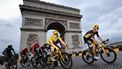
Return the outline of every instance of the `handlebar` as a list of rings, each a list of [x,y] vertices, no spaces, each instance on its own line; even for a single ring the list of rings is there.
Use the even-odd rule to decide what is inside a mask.
[[[107,44],[109,41],[109,39],[106,40],[101,43]]]

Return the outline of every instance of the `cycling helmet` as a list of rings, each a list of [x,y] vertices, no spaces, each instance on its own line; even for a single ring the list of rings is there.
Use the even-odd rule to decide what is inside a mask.
[[[94,28],[99,29],[99,25],[98,24],[94,24],[93,26],[92,24],[92,29],[96,29]]]
[[[12,48],[12,45],[8,45],[8,48]]]
[[[54,32],[53,30],[53,35],[58,35],[58,31],[56,29]]]

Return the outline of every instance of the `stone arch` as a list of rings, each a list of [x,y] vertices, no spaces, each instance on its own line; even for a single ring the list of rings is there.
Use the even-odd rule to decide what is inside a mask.
[[[52,23],[60,23],[63,27],[64,25],[65,31],[68,27],[68,25],[66,20],[61,20],[49,18],[45,18],[45,28],[46,30],[48,26]]]
[[[79,49],[78,47],[83,43],[79,41],[82,39],[81,36],[82,31],[80,26],[82,15],[80,15],[80,10],[76,8],[73,8],[65,6],[55,4],[51,3],[44,2],[39,0],[23,0],[23,5],[20,5],[20,8],[22,16],[22,27],[20,28],[21,30],[21,35],[20,46],[20,50],[26,47],[27,47],[27,43],[26,42],[29,37],[27,36],[32,33],[32,34],[35,33],[39,36],[39,41],[40,45],[42,45],[47,42],[46,36],[47,38],[46,34],[49,29],[54,29],[58,30],[61,35],[60,35],[66,43],[67,43],[70,50]]]
[[[47,31],[51,29],[55,29],[55,30],[59,31],[61,37],[64,37],[65,31],[65,26],[62,24],[58,22],[52,22],[54,23],[49,23],[51,24],[47,25],[47,29],[46,27]]]

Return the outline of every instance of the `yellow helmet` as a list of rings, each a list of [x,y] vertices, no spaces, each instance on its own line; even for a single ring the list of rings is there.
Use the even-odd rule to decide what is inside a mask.
[[[96,28],[99,29],[99,25],[98,24],[94,24],[92,27],[92,29]]]
[[[58,36],[58,31],[56,29],[54,32],[53,30],[53,35],[57,34]]]

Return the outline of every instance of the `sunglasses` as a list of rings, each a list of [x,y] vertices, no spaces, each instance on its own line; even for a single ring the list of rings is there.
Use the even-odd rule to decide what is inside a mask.
[[[97,30],[98,28],[99,30],[99,27],[95,26]]]
[[[57,35],[59,34],[55,34],[53,35]]]

